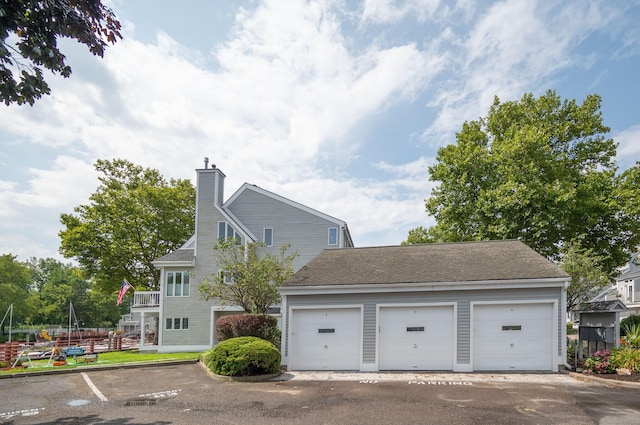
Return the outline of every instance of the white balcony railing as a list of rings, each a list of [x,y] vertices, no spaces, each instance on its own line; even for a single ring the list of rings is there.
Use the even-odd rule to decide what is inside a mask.
[[[134,294],[134,298],[132,307],[155,307],[159,306],[160,300],[160,291],[136,291]]]

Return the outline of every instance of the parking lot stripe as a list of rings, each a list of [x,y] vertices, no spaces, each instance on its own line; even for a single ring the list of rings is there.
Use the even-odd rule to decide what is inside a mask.
[[[87,384],[95,394],[101,401],[108,401],[107,399],[93,383],[86,373],[82,372],[81,374]]]

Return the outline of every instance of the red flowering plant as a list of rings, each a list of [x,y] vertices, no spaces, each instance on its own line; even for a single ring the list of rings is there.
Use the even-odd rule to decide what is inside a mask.
[[[611,353],[609,349],[604,349],[606,350],[597,351],[590,357],[585,360],[584,365],[584,373],[589,374],[606,374],[615,372],[615,366],[611,363],[610,358]]]

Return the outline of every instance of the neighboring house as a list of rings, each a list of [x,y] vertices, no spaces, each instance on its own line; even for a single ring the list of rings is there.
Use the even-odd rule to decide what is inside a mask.
[[[632,257],[629,263],[621,270],[621,274],[616,280],[616,297],[626,305],[628,311],[623,314],[623,318],[633,314],[640,315],[640,271],[639,254],[637,251]]]
[[[606,287],[600,293],[590,300],[591,302],[610,301],[620,300],[628,309],[620,315],[622,319],[631,315],[640,315],[640,253],[633,254],[630,260],[625,266],[620,269],[620,274],[617,278],[615,284]]]
[[[283,364],[291,370],[448,370],[463,372],[487,370],[508,371],[540,370],[556,372],[566,359],[566,291],[570,277],[554,264],[518,240],[508,240],[325,250],[303,267],[281,287],[283,332],[282,345]]]
[[[210,348],[216,343],[215,322],[221,316],[240,312],[240,308],[236,306],[221,305],[216,299],[206,300],[202,299],[199,286],[218,274],[220,269],[214,259],[214,247],[219,240],[236,237],[244,245],[254,242],[264,242],[266,250],[277,253],[282,245],[291,244],[287,252],[297,252],[298,256],[294,262],[294,272],[325,249],[352,247],[353,243],[345,222],[246,182],[224,203],[224,173],[214,166],[210,169],[205,158],[205,169],[197,169],[195,233],[181,248],[154,261],[154,265],[161,271],[159,291],[135,292],[131,313],[140,313],[143,324],[150,316],[157,323],[158,335],[157,344],[140,346],[140,350],[156,350],[160,352],[181,351],[202,351]]]

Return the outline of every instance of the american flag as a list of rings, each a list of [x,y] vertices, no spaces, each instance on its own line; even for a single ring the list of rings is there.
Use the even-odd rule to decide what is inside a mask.
[[[126,292],[131,288],[133,288],[131,284],[125,279],[124,279],[120,288],[118,295],[117,301],[117,305],[120,305]]]

